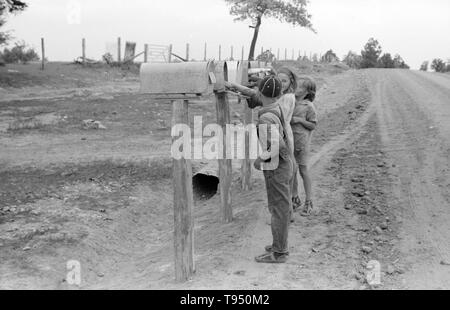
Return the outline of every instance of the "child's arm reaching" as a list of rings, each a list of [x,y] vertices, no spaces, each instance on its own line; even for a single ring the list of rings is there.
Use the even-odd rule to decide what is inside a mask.
[[[308,121],[307,120],[300,117],[293,117],[291,123],[292,124],[300,124],[307,129],[311,131],[315,130],[317,125],[317,123],[316,122],[312,122]]]
[[[242,93],[242,95],[250,97],[254,96],[258,93],[253,89],[249,88],[236,83],[229,82],[225,81],[225,86],[230,89],[234,89],[241,93]]]

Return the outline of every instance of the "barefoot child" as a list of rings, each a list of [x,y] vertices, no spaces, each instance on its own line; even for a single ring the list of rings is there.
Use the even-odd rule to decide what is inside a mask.
[[[314,81],[308,78],[306,78],[301,81],[296,94],[296,104],[291,123],[294,136],[294,154],[296,162],[299,168],[300,174],[303,180],[306,198],[302,215],[306,216],[310,214],[313,209],[312,194],[312,182],[308,167],[308,162],[310,155],[310,146],[312,133],[315,129],[317,124],[317,115],[315,107],[313,103],[316,93],[316,85]],[[297,187],[296,183],[293,187]]]

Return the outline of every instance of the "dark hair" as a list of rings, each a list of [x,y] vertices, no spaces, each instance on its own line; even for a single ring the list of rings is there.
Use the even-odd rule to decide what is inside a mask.
[[[289,77],[291,85],[290,86],[286,93],[295,93],[298,83],[296,74],[290,69],[286,67],[282,67],[277,70],[277,75],[281,73],[285,74]]]
[[[301,80],[300,85],[306,90],[307,94],[304,99],[309,101],[312,102],[315,100],[316,94],[316,89],[317,87],[315,81],[308,77],[303,77],[299,80]]]

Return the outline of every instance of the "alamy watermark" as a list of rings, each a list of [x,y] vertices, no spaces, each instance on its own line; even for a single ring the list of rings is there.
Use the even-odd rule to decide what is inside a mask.
[[[277,168],[279,163],[280,139],[279,129],[277,125],[272,125],[260,124],[257,129],[256,124],[227,124],[224,129],[220,124],[209,124],[203,128],[203,120],[202,116],[195,116],[193,132],[189,125],[185,124],[177,124],[172,127],[171,134],[173,138],[171,149],[171,157],[177,160],[184,159],[206,160],[233,159],[243,160],[247,158],[255,161],[257,158],[270,159],[270,162],[263,164],[262,170],[273,170]],[[246,146],[248,146],[248,156],[246,156]]]

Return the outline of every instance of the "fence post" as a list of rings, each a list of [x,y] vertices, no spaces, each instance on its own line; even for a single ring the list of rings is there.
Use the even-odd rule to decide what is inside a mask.
[[[285,60],[287,60],[287,48],[285,48]]]
[[[192,218],[193,202],[192,171],[191,160],[184,158],[177,160],[173,158],[173,173],[174,195],[174,237],[175,259],[175,270],[176,280],[180,282],[186,281],[191,277],[194,272],[195,268],[193,256],[193,225],[193,216]],[[189,126],[188,101],[185,100],[181,101],[172,101],[172,110],[173,114],[172,121],[172,126],[179,124],[185,124]],[[173,141],[176,138],[172,137]]]
[[[244,60],[244,46],[242,46],[241,60]]]
[[[221,61],[221,45],[219,45],[219,61]]]
[[[145,44],[144,47],[144,63],[147,63],[148,61],[148,44]]]
[[[119,64],[121,61],[121,39],[119,36],[118,41],[118,59],[117,57]]]
[[[278,47],[277,58],[278,62],[280,59],[280,50]]]
[[[172,61],[172,57],[173,45],[171,44],[169,45],[169,49],[168,62],[171,63]]]
[[[233,52],[234,54],[233,46],[231,46],[231,58],[229,59],[234,60],[234,57]]]
[[[84,66],[86,63],[86,41],[84,37],[82,40],[82,60]]]
[[[185,58],[187,62],[189,62],[190,52],[190,46],[188,42],[186,45],[186,58]]]
[[[204,48],[204,61],[208,60],[207,59],[207,43],[205,43]]]
[[[41,38],[41,43],[42,59],[41,70],[44,70],[45,66],[45,49],[44,38]]]

